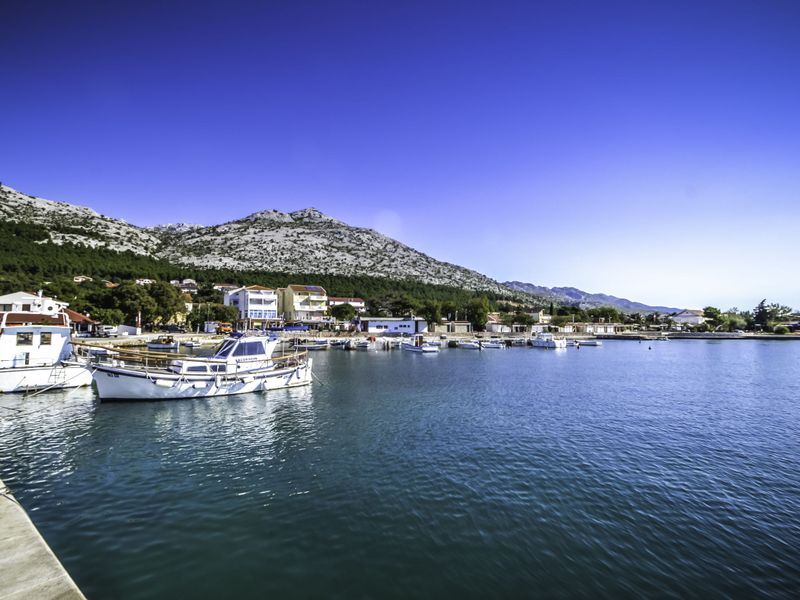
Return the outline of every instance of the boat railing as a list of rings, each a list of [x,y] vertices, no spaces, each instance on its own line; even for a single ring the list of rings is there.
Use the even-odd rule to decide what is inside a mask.
[[[229,364],[226,358],[220,358],[184,355],[173,352],[161,352],[149,350],[133,349],[122,346],[105,346],[82,342],[73,342],[74,349],[78,357],[93,362],[105,362],[112,360],[118,364],[137,365],[147,368],[160,369],[167,369],[177,360],[185,362],[193,362],[205,364],[216,364],[225,365]],[[307,351],[299,351],[294,353],[268,357],[273,363],[286,367],[296,366],[305,362],[307,358]]]

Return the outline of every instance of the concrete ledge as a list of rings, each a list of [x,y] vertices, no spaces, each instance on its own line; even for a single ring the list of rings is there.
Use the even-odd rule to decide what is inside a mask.
[[[71,600],[85,600],[85,598],[40,534],[22,507],[13,496],[1,479],[0,481],[0,565],[0,600],[20,600],[24,598]]]

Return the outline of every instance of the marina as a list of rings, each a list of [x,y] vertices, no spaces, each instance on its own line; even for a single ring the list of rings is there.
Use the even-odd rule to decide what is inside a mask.
[[[689,584],[697,594],[783,596],[795,587],[800,561],[794,530],[800,486],[797,442],[800,345],[710,340],[652,345],[609,340],[597,351],[513,349],[503,352],[442,351],[434,361],[412,352],[323,352],[314,357],[314,384],[283,390],[170,402],[100,403],[90,386],[26,397],[21,394],[0,395],[0,442],[7,452],[0,473],[87,598],[320,596],[344,588],[348,595],[434,596],[444,591],[520,595],[535,587],[544,595],[587,595],[601,586],[611,595],[681,595]]]

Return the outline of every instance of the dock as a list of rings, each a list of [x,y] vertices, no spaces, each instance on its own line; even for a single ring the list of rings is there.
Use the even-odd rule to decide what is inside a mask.
[[[30,598],[42,600],[85,600],[84,596],[45,541],[22,507],[2,480],[0,480],[0,558],[0,600],[20,600]]]

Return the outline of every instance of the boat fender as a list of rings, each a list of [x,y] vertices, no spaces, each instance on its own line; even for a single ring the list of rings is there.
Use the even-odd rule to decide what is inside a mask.
[[[155,380],[154,381],[155,385],[161,387],[169,388],[173,387],[173,383],[171,380],[157,379]]]

